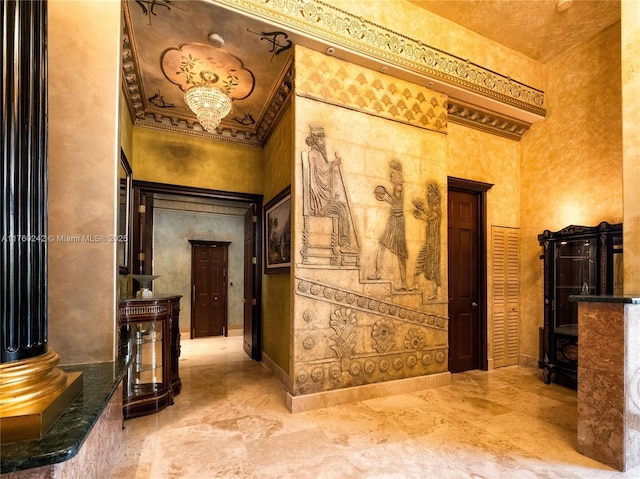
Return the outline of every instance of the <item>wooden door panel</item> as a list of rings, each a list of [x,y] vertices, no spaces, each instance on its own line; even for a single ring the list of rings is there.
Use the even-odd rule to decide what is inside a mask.
[[[192,305],[192,334],[193,338],[211,336],[222,335],[226,333],[227,311],[226,297],[227,297],[226,275],[228,256],[228,242],[222,242],[190,241],[192,245],[192,286],[193,290]]]
[[[449,251],[449,370],[455,372],[478,368],[480,364],[480,352],[479,343],[480,339],[478,305],[479,296],[478,279],[478,228],[477,219],[478,200],[476,194],[454,191],[449,191],[449,227],[448,231]]]

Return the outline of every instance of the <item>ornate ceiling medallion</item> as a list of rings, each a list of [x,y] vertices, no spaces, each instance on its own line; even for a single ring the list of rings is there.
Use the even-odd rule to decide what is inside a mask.
[[[200,43],[185,43],[176,48],[170,48],[164,51],[161,57],[161,65],[163,73],[168,80],[177,85],[185,92],[192,87],[205,84],[215,86],[227,94],[231,100],[241,100],[246,98],[253,92],[255,81],[253,73],[244,67],[243,63],[240,59],[221,49],[208,44]]]

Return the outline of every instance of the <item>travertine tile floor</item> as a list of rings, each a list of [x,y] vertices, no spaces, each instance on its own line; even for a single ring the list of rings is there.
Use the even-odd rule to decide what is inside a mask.
[[[159,413],[126,421],[120,457],[112,472],[111,479],[184,478],[192,479],[227,478],[284,479],[323,478],[353,479],[366,478],[394,479],[407,478],[509,478],[640,478],[640,469],[621,473],[576,453],[576,392],[556,384],[544,385],[539,370],[514,367],[503,368],[490,372],[476,371],[453,375],[451,385],[422,391],[295,414],[285,408],[285,389],[268,370],[244,354],[240,335],[182,341],[180,368],[183,387],[174,404]]]

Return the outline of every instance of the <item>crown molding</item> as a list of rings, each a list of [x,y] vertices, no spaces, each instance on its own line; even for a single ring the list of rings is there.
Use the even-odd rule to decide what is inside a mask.
[[[462,102],[450,99],[447,106],[448,122],[458,124],[503,137],[513,140],[519,141],[524,133],[530,128],[530,124],[511,118],[507,116],[484,110],[480,108],[466,104]]]
[[[279,86],[275,90],[269,99],[268,106],[263,116],[259,121],[256,133],[236,128],[230,128],[223,124],[219,125],[215,132],[206,132],[198,122],[191,118],[174,114],[170,111],[146,105],[138,66],[130,44],[127,22],[123,25],[122,48],[122,85],[130,115],[134,126],[173,132],[260,148],[264,146],[273,128],[283,112],[290,103],[293,89],[293,60],[289,62],[279,82]]]
[[[236,12],[287,30],[294,43],[327,53],[337,58],[433,89],[448,95],[448,121],[518,141],[531,125],[545,117],[544,92],[528,86],[475,64],[429,46],[419,40],[412,39],[318,0],[214,0],[216,4]],[[214,134],[202,130],[198,122],[191,118],[172,115],[170,111],[146,105],[137,63],[131,47],[125,17],[122,46],[123,70],[122,82],[133,125],[166,130],[261,148],[269,137],[274,125],[290,101],[293,90],[293,66],[289,65],[270,101],[255,133],[229,128],[222,123]]]
[[[400,77],[445,93],[455,100],[522,121],[531,124],[545,117],[544,92],[514,80],[508,76],[493,71],[430,46],[420,40],[413,39],[371,22],[361,17],[318,0],[215,0],[216,4],[278,26],[292,33],[295,43],[322,51],[329,49],[330,54],[379,71],[381,66],[387,74]]]

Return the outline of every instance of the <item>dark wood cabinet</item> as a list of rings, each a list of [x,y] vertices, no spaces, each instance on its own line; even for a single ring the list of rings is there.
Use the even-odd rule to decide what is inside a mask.
[[[553,374],[559,373],[569,380],[569,384],[575,385],[577,380],[578,344],[577,303],[569,300],[571,295],[600,295],[622,293],[622,224],[611,224],[603,222],[593,227],[572,225],[555,232],[546,230],[537,237],[543,247],[544,273],[544,328],[541,340],[542,355],[539,365],[542,369],[545,383],[550,384]]]
[[[128,365],[123,383],[123,412],[126,419],[156,412],[173,403],[175,397],[181,389],[178,365],[180,350],[179,314],[181,296],[166,296],[153,298],[120,300],[118,309],[119,331],[119,354],[124,357]]]

